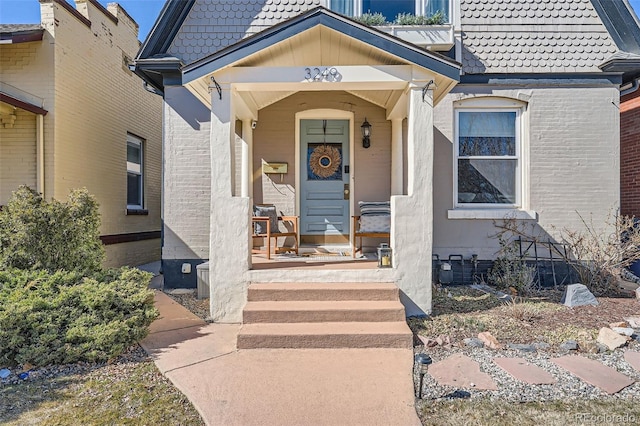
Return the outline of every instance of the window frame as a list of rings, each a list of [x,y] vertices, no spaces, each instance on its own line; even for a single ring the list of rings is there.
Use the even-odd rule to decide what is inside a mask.
[[[523,155],[524,151],[523,146],[523,108],[510,106],[500,107],[480,107],[463,106],[455,108],[454,131],[453,176],[453,203],[454,209],[461,209],[470,210],[474,209],[489,210],[504,210],[523,209],[525,197],[524,178],[523,173],[525,160]],[[515,177],[515,182],[516,198],[515,203],[463,203],[458,201],[458,181],[459,183],[458,169],[459,159],[471,159],[488,160],[492,159],[505,160],[516,160]],[[515,112],[515,155],[509,156],[465,156],[461,157],[459,154],[459,118],[461,112]]]
[[[139,204],[129,204],[129,194],[128,181],[127,185],[126,195],[127,199],[127,210],[143,211],[145,207],[145,156],[144,152],[145,144],[145,140],[130,133],[127,133],[126,146],[128,151],[129,145],[137,145],[140,157],[139,170],[133,169],[129,164],[138,164],[129,161],[128,156],[128,152],[126,158],[127,180],[130,173],[140,176],[139,189]]]
[[[424,16],[428,0],[414,0],[414,10],[412,13],[417,16]],[[364,13],[363,8],[363,0],[349,0],[352,2],[353,14],[354,17],[359,17]],[[448,0],[447,21],[445,24],[452,24],[453,22],[452,14],[453,10],[453,2],[456,0]],[[332,0],[327,0],[327,8],[332,11]],[[392,20],[396,17],[391,17]]]

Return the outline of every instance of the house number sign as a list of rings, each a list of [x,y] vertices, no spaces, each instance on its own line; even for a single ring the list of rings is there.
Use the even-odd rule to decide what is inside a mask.
[[[312,68],[304,68],[305,75],[304,76],[305,80],[313,82],[314,81],[325,81],[332,82],[339,81],[339,76],[338,70],[334,67],[329,67],[323,68],[316,67]]]

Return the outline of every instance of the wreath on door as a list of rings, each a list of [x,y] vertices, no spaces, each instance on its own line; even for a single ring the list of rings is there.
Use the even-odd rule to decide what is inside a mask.
[[[312,152],[309,159],[309,165],[313,173],[318,176],[323,178],[327,178],[335,174],[338,170],[341,164],[341,156],[338,148],[326,145],[318,145]]]

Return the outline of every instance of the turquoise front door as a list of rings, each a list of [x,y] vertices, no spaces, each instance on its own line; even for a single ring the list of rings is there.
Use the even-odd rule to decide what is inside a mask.
[[[300,235],[305,236],[316,236],[306,240],[321,242],[344,242],[349,240],[350,226],[349,193],[349,120],[307,120],[300,121],[300,141],[301,145],[300,166]]]

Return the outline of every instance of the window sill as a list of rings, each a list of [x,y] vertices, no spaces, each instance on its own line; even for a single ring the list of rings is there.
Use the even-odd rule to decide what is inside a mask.
[[[147,209],[135,209],[127,208],[126,213],[126,215],[148,215],[149,213]]]
[[[537,212],[530,210],[506,209],[475,209],[459,208],[457,209],[448,210],[448,219],[490,219],[497,220],[510,218],[524,220],[537,220]]]

